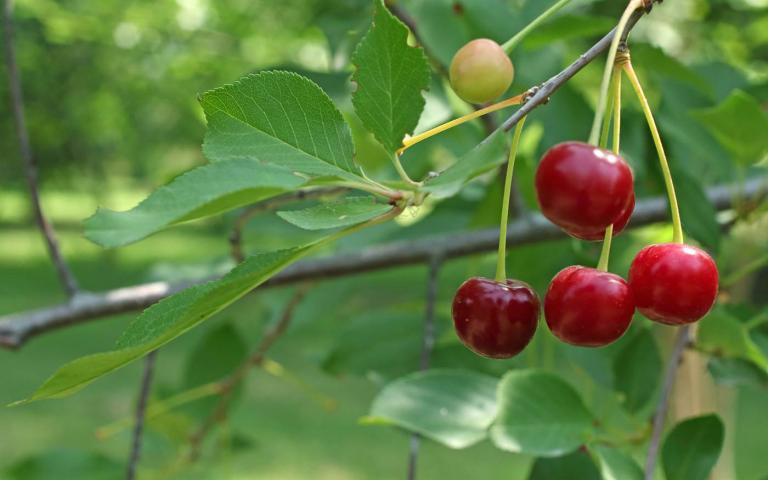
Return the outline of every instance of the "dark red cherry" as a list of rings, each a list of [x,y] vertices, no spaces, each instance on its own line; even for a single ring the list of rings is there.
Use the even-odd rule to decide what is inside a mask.
[[[547,324],[553,334],[563,341],[576,346],[597,347],[612,343],[622,336],[630,325],[635,309],[635,305],[632,293],[626,281],[617,275],[591,268],[579,266],[571,266],[559,272],[551,282],[545,297],[544,311]]]
[[[613,237],[614,237],[621,233],[628,223],[634,210],[635,204],[635,197],[633,193],[630,203],[625,209],[617,221],[613,225]],[[567,233],[576,238],[589,241],[602,241],[605,236],[605,229],[601,230],[585,230],[581,231],[577,230],[568,230]]]
[[[537,169],[535,183],[538,202],[544,216],[557,225],[567,231],[594,233],[600,231],[617,222],[630,204],[634,195],[632,170],[621,157],[609,151],[582,142],[568,142],[554,146],[545,153]]]
[[[459,287],[453,300],[452,315],[456,331],[460,339],[467,347],[480,355],[498,359],[509,358],[521,352],[531,340],[536,330],[538,320],[540,304],[538,297],[532,288],[526,283],[515,280],[508,280],[503,284],[490,279],[474,277],[468,280]]]
[[[638,253],[631,266],[629,273],[629,284],[634,294],[639,311],[650,320],[670,325],[681,325],[694,322],[705,316],[714,304],[717,296],[719,279],[717,267],[710,255],[696,247],[682,244],[670,243],[647,246]]]

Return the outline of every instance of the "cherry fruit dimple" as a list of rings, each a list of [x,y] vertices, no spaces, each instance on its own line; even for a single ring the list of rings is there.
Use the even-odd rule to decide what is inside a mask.
[[[631,266],[629,274],[629,284],[635,297],[638,310],[650,320],[670,325],[680,325],[692,323],[700,319],[708,313],[714,304],[717,296],[719,278],[716,264],[709,254],[694,246],[675,243],[649,245],[638,253]]]
[[[537,198],[544,216],[567,232],[574,232],[574,237],[581,233],[591,236],[598,232],[604,232],[607,227],[617,222],[626,214],[628,218],[632,212],[628,210],[634,198],[633,175],[630,166],[619,156],[609,151],[581,142],[568,142],[556,145],[545,153],[537,169],[535,180]]]
[[[545,297],[544,307],[546,323],[554,335],[564,342],[577,346],[596,347],[607,345],[619,339],[629,327],[635,310],[635,305],[632,293],[626,281],[617,275],[591,268],[579,266],[571,266],[559,272],[551,282]]]
[[[468,280],[461,285],[455,295],[452,307],[452,315],[456,332],[463,343],[470,349],[483,356],[498,359],[509,358],[521,352],[528,344],[534,335],[537,327],[540,305],[538,297],[532,288],[526,283],[515,280],[507,280],[504,284],[490,279],[475,277]]]

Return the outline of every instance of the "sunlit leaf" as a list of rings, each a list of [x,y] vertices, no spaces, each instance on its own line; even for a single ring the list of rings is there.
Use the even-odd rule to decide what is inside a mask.
[[[371,131],[382,145],[392,153],[399,148],[405,135],[412,134],[417,124],[425,103],[422,91],[428,87],[430,80],[430,69],[422,49],[409,46],[407,42],[409,32],[405,25],[390,13],[381,0],[375,0],[375,11],[371,28],[358,46],[353,56],[352,61],[356,68],[352,79],[356,84],[353,100],[355,111],[367,129]]]
[[[492,377],[468,371],[454,370],[433,370],[411,374],[388,384],[377,396],[371,408],[370,416],[365,419],[366,423],[393,425],[415,432],[449,447],[459,449],[469,447],[486,437],[488,428],[496,414],[496,387],[498,380]]]

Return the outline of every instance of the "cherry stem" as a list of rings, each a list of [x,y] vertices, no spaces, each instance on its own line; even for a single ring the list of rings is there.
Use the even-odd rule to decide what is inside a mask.
[[[407,149],[420,142],[445,131],[482,116],[508,107],[521,104],[525,94],[521,94],[502,101],[445,123],[440,125],[420,134],[410,137],[406,137],[403,141],[403,146],[395,153],[400,157]]]
[[[572,0],[560,0],[541,14],[522,29],[502,45],[502,47],[509,56],[516,46],[530,33],[556,13],[568,4]]]
[[[613,109],[613,137],[612,148],[614,153],[618,155],[620,150],[621,114],[621,69],[615,67],[613,71],[611,82],[612,87],[611,96],[611,101]],[[613,233],[613,225],[609,225],[606,229],[599,261],[597,269],[604,272],[608,270]],[[603,134],[601,141],[601,146],[607,145],[607,136],[609,121],[607,115],[604,123]]]
[[[677,199],[668,161],[653,114],[639,80],[629,59],[623,66],[623,69],[626,73],[635,91],[648,124],[658,155],[663,174],[670,206],[673,226],[673,241],[680,244],[684,244],[684,237]]]
[[[631,0],[621,17],[617,26],[609,51],[600,91],[597,107],[589,140],[589,144],[597,145],[604,114],[607,106],[607,99],[611,75],[614,68],[615,60],[617,51],[627,25],[632,14],[637,10],[643,6],[643,0]]]
[[[495,278],[497,282],[505,282],[507,278],[506,275],[506,253],[507,231],[509,216],[509,206],[511,195],[511,189],[513,173],[522,130],[525,123],[526,117],[523,117],[518,123],[515,129],[512,143],[509,153],[502,204],[499,241],[496,274]]]
[[[397,153],[392,156],[394,166],[398,174],[405,183],[410,186],[418,188],[422,186],[422,184],[411,179],[410,177],[403,167],[400,160],[400,156]]]

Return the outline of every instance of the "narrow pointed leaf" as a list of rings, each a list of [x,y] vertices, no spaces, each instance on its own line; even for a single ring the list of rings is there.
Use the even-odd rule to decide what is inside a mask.
[[[120,368],[168,343],[223,309],[284,268],[304,255],[311,249],[312,245],[253,255],[222,278],[205,284],[193,286],[159,302],[145,311],[130,324],[119,339],[115,350],[83,357],[64,365],[26,400],[19,403],[66,396],[76,392],[100,377]]]
[[[298,188],[306,181],[285,168],[242,159],[209,164],[192,170],[178,177],[156,191],[131,210],[120,212],[101,209],[85,222],[85,234],[87,238],[105,247],[116,247],[135,242],[174,224],[214,215],[255,202]]]
[[[378,141],[392,153],[399,148],[405,135],[413,133],[425,104],[421,91],[428,87],[430,80],[430,69],[422,49],[409,46],[407,42],[409,32],[405,25],[391,14],[381,0],[375,0],[375,9],[373,21],[370,29],[356,49],[351,62],[357,67],[352,79],[356,84],[356,89],[353,95],[353,104],[358,115],[367,129],[372,132]]]
[[[370,416],[365,419],[366,423],[394,425],[422,435],[449,447],[459,449],[469,447],[486,437],[488,427],[496,414],[496,403],[495,392],[498,379],[469,371],[453,370],[432,370],[412,374],[388,384],[377,396],[371,408]]]
[[[377,203],[373,197],[355,197],[340,201],[326,203],[300,210],[277,212],[277,215],[295,226],[308,230],[317,230],[337,228],[359,224],[384,214],[391,210],[392,206],[387,204]]]
[[[592,430],[592,417],[579,395],[571,386],[555,375],[535,370],[519,370],[510,372],[503,378],[498,387],[499,413],[491,429],[491,439],[502,450],[539,456],[559,456],[572,451],[585,443]]]
[[[208,123],[208,130],[203,147],[204,154],[212,162],[236,159],[249,159],[276,164],[312,177],[333,177],[356,181],[364,181],[353,161],[353,144],[349,127],[329,97],[312,81],[294,73],[282,71],[268,71],[244,77],[237,82],[205,93],[200,98]]]

